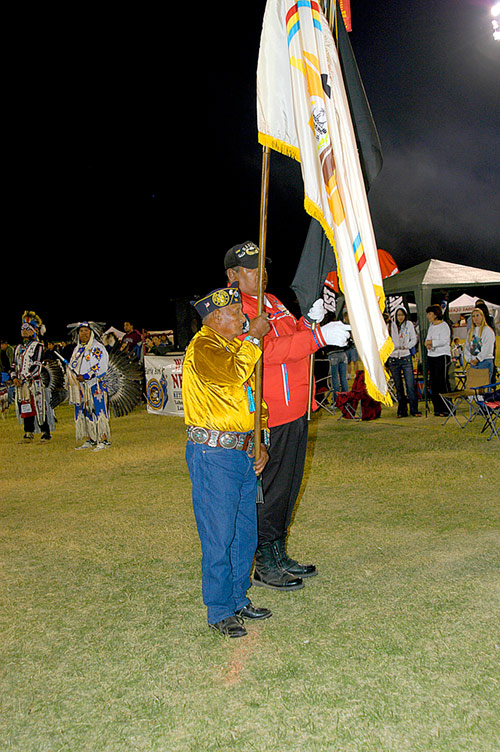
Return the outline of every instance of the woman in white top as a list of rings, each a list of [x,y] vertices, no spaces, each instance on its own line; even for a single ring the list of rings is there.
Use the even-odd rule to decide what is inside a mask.
[[[494,381],[494,356],[495,334],[493,330],[487,324],[484,313],[480,308],[476,308],[472,311],[471,318],[471,326],[465,342],[464,351],[465,360],[470,364],[471,368],[484,369],[488,368],[490,384]]]
[[[411,350],[416,347],[418,341],[413,324],[408,318],[405,308],[397,308],[394,320],[391,325],[391,337],[394,344],[394,349],[387,362],[390,371],[395,385],[398,403],[397,417],[406,417],[408,413],[408,402],[411,415],[417,417],[421,415],[418,408],[418,401],[414,377]]]
[[[445,405],[440,395],[449,391],[448,376],[448,370],[451,360],[451,350],[450,346],[451,332],[450,328],[443,318],[442,308],[436,304],[429,306],[426,310],[429,326],[425,341],[425,345],[427,349],[427,360],[432,401],[435,415],[444,417],[447,413],[445,411]]]

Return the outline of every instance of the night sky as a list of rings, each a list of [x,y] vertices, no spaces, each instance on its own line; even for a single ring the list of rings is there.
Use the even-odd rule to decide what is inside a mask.
[[[19,40],[9,96],[6,148],[7,185],[3,288],[0,304],[0,336],[18,342],[20,317],[25,308],[34,308],[46,322],[48,338],[63,338],[66,324],[81,319],[102,320],[121,329],[125,318],[140,328],[157,329],[173,326],[172,299],[203,294],[224,282],[223,255],[233,243],[258,239],[261,155],[256,132],[255,78],[264,0],[211,6],[149,4],[118,14],[89,10],[63,19],[63,31],[44,17],[41,32]],[[385,163],[368,196],[378,245],[391,253],[402,270],[431,257],[500,271],[500,42],[493,41],[489,0],[418,0],[411,2],[352,0],[352,44],[382,144]],[[267,253],[273,260],[268,288],[292,305],[291,283],[308,229],[299,164],[272,152]]]

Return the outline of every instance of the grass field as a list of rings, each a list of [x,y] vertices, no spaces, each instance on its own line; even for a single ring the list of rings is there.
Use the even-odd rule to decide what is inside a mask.
[[[231,752],[496,752],[500,751],[500,448],[497,440],[487,442],[477,420],[462,430],[433,417],[396,420],[395,408],[384,408],[378,421],[354,424],[323,413],[312,418],[306,475],[290,538],[289,553],[317,565],[320,572],[303,590],[285,594],[254,587],[250,594],[256,604],[271,607],[274,617],[249,629],[247,638],[225,640],[208,629],[201,597],[200,550],[191,507],[190,485],[184,460],[184,428],[180,418],[151,416],[142,408],[112,423],[113,448],[99,453],[74,451],[74,426],[68,405],[58,408],[58,424],[50,445],[21,446],[22,431],[11,411],[0,424],[1,479],[0,534],[0,751],[5,752]]]

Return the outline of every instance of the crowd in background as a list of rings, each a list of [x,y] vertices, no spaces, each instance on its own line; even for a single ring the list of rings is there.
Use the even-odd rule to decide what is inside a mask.
[[[422,376],[422,362],[421,349],[425,342],[426,333],[420,336],[416,314],[401,314],[402,308],[398,308],[391,318],[386,314],[386,320],[393,338],[406,328],[414,331],[416,342],[411,341],[409,349],[405,352],[408,363],[396,362],[393,357],[389,359],[388,365],[398,397],[398,416],[407,414],[405,399],[412,414],[420,414],[415,404],[415,395],[418,391],[417,379]],[[123,325],[124,333],[112,328],[102,336],[102,341],[108,352],[117,346],[132,353],[142,362],[145,355],[166,356],[177,350],[171,331],[139,331],[131,322],[125,321]],[[324,354],[328,359],[334,399],[337,392],[347,392],[349,388],[348,378],[352,383],[357,371],[364,368],[359,360],[354,342],[351,338],[345,348],[327,348]],[[447,352],[445,381],[449,390],[455,387],[455,371],[478,366],[471,352],[472,341],[471,328],[474,333],[473,315],[462,316],[457,325],[467,327],[466,338],[453,337],[453,330],[450,326],[449,357]],[[56,352],[68,361],[74,349],[74,342],[65,340],[55,341],[44,339],[43,361],[57,360]],[[10,381],[7,377],[11,370],[15,346],[3,339],[0,344],[0,367],[4,386]],[[495,324],[484,302],[478,299],[477,306],[484,314],[484,322],[488,330],[492,330],[494,352]],[[488,366],[492,372],[491,380],[495,382],[496,374],[494,360]],[[9,393],[9,404],[13,394]],[[346,313],[344,319],[348,322]],[[414,375],[414,382],[410,370]]]
[[[141,333],[128,322],[124,323],[125,334],[120,338],[112,331],[102,336],[102,341],[108,352],[119,343],[121,348],[126,348],[142,360],[142,354],[162,356],[167,355],[175,350],[174,344],[171,335],[166,332],[152,333],[146,331]],[[74,349],[74,342],[63,340],[55,341],[44,338],[43,343],[43,361],[57,360],[56,352],[68,361]],[[13,359],[15,344],[11,344],[6,340],[2,340],[0,344],[0,370],[5,373],[9,373]]]
[[[125,321],[123,326],[124,332],[110,328],[102,337],[102,343],[109,354],[116,347],[126,350],[137,357],[141,363],[145,355],[165,356],[176,350],[171,331],[158,331],[153,333],[148,331],[140,331],[129,322]],[[17,343],[12,344],[3,338],[0,344],[0,364],[2,395],[2,412],[14,401],[14,388],[11,376],[14,360],[14,354]],[[45,337],[39,337],[43,348],[42,362],[57,361],[62,357],[65,361],[69,361],[74,350],[75,344],[72,340],[51,340]]]

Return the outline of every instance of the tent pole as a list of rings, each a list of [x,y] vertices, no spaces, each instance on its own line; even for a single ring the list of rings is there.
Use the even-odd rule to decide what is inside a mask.
[[[257,316],[263,312],[264,308],[263,297],[264,299],[264,278],[266,254],[267,230],[267,210],[268,204],[269,182],[270,148],[266,146],[262,147],[261,193],[260,214],[259,243],[258,276]],[[257,362],[255,369],[255,404],[254,427],[255,455],[256,460],[260,457],[261,439],[262,389],[263,361],[263,354]]]

